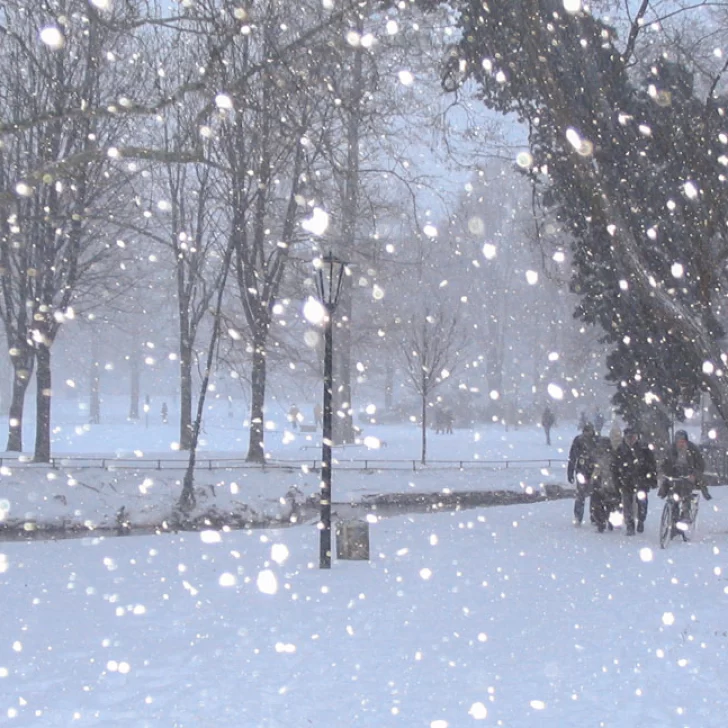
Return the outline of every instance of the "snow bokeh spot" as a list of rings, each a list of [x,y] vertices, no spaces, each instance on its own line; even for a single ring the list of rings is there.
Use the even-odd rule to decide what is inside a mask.
[[[547,391],[549,396],[555,400],[562,400],[564,397],[564,392],[562,388],[558,385],[554,383],[550,383],[547,387]]]
[[[320,324],[324,320],[326,313],[322,304],[316,299],[310,296],[306,301],[303,307],[303,314],[306,320],[313,324]],[[316,342],[311,343],[315,346]]]
[[[61,30],[54,26],[48,26],[40,31],[39,37],[42,43],[52,50],[60,50],[65,44],[65,38]]]
[[[400,83],[405,86],[411,86],[414,82],[414,76],[411,71],[406,70],[402,70],[398,72],[398,78]]]
[[[643,562],[649,562],[653,561],[654,555],[653,550],[649,547],[642,547],[639,552],[640,558]]]
[[[323,235],[329,227],[330,217],[328,213],[319,207],[314,207],[311,217],[310,217],[302,221],[301,225],[304,230],[314,235],[319,236]]]
[[[288,559],[290,554],[288,548],[285,544],[281,543],[271,545],[271,559],[275,562],[280,565],[284,563]]]
[[[278,581],[276,575],[270,570],[263,570],[258,575],[256,583],[258,588],[261,593],[272,595],[276,594],[278,590]]]
[[[218,582],[221,587],[231,587],[236,585],[237,579],[235,575],[228,572],[224,572],[219,578]]]

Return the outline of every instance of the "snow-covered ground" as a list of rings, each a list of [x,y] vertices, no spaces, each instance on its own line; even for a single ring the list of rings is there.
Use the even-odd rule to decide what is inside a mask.
[[[620,527],[604,534],[571,525],[571,501],[564,500],[427,515],[370,518],[370,560],[334,560],[331,571],[318,569],[318,530],[313,522],[290,528],[195,532],[0,543],[1,634],[0,643],[0,724],[11,726],[195,727],[213,725],[269,728],[323,726],[456,728],[473,725],[526,727],[716,728],[724,726],[728,700],[723,689],[728,663],[728,489],[714,488],[711,504],[704,503],[696,539],[661,551],[656,543],[660,502],[653,494],[646,532],[629,539]],[[134,492],[150,510],[177,497],[179,471],[92,471],[5,464],[0,483],[5,519],[26,511],[45,519],[71,513],[98,525],[108,517],[111,494]],[[549,467],[416,471],[334,471],[334,493],[444,492],[453,487],[537,487],[541,481],[564,482],[557,462]],[[493,426],[430,437],[432,459],[564,459],[575,428],[559,428],[549,449],[537,427],[509,431]],[[130,454],[143,460],[172,451],[173,427],[119,422],[87,429],[70,423],[56,432],[55,452]],[[222,499],[258,497],[270,501],[292,484],[318,489],[318,477],[297,465],[288,470],[213,472]],[[417,459],[418,430],[411,426],[372,427],[366,433],[386,441],[387,447],[336,450],[342,461],[351,452]],[[206,453],[244,454],[244,432],[220,425],[208,429]],[[308,452],[305,437],[277,432],[267,440],[272,455],[293,460]],[[202,470],[197,483],[211,490]]]
[[[85,413],[70,402],[62,401],[57,405],[52,447],[56,468],[29,463],[30,453],[21,458],[5,453],[0,468],[0,521],[72,527],[113,527],[122,506],[126,519],[139,526],[156,526],[168,520],[180,493],[187,455],[177,450],[178,428],[171,422],[163,425],[158,414],[133,423],[126,420],[121,400],[101,425],[88,425]],[[396,493],[423,494],[462,491],[505,490],[539,494],[546,484],[565,484],[565,463],[576,426],[569,424],[552,431],[552,446],[546,446],[543,431],[535,426],[505,429],[500,423],[469,429],[456,429],[452,435],[428,433],[428,467],[420,466],[421,430],[416,424],[383,425],[365,424],[356,444],[334,448],[333,499],[338,504],[357,502],[368,496]],[[266,447],[271,466],[264,471],[245,463],[249,432],[242,424],[228,417],[225,403],[209,412],[199,453],[195,480],[199,513],[214,508],[223,513],[247,508],[261,516],[286,517],[292,496],[299,502],[319,494],[322,435],[292,430],[283,414],[267,423]],[[104,456],[104,467],[87,468]],[[26,432],[25,444],[32,444],[32,433]]]
[[[569,500],[381,520],[370,525],[371,555],[369,562],[335,561],[330,571],[318,570],[318,535],[314,525],[282,529],[0,543],[0,588],[3,594],[0,651],[0,724],[11,726],[197,727],[210,725],[270,727],[333,726],[454,728],[473,725],[521,727],[723,728],[728,705],[723,683],[728,666],[728,560],[728,498],[716,487],[710,508],[704,507],[697,540],[661,551],[657,546],[657,508],[654,504],[646,532],[629,540],[620,529],[600,535],[589,528],[573,529]]]

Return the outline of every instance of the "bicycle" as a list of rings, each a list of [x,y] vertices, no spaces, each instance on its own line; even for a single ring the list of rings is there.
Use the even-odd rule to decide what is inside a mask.
[[[667,477],[663,478],[669,485],[661,518],[659,535],[660,547],[665,550],[675,536],[682,535],[683,541],[687,541],[692,538],[696,530],[700,501],[700,493],[692,490],[695,486],[694,482],[685,477]],[[689,493],[689,498],[684,497]]]

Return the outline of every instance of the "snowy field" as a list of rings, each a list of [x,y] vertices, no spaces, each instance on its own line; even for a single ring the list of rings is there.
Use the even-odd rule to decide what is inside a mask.
[[[53,525],[105,527],[113,526],[120,507],[136,526],[156,526],[168,519],[180,493],[187,455],[177,450],[178,429],[171,411],[169,424],[163,424],[157,412],[132,423],[126,420],[121,400],[101,425],[88,425],[86,413],[72,402],[62,400],[54,406],[53,453],[57,468],[17,461],[16,455],[5,454],[0,469],[0,521],[9,522],[49,523]],[[469,429],[456,429],[452,435],[428,433],[428,467],[420,466],[421,429],[415,424],[364,425],[358,444],[334,448],[333,501],[342,505],[375,495],[397,493],[421,494],[493,490],[539,493],[546,484],[566,485],[565,463],[576,426],[571,423],[552,431],[552,446],[546,446],[543,431],[535,426],[505,429],[500,423]],[[227,404],[223,402],[209,412],[198,457],[196,476],[199,512],[215,509],[226,512],[246,507],[263,516],[286,517],[291,492],[299,502],[319,493],[322,435],[291,430],[284,413],[267,423],[266,448],[271,467],[263,471],[245,464],[249,433],[244,425],[227,416]],[[25,431],[25,445],[32,445],[32,432]],[[86,467],[100,462],[104,456],[104,467]]]
[[[621,528],[604,534],[571,526],[571,500],[371,520],[369,562],[335,560],[331,571],[318,570],[318,533],[314,523],[288,528],[0,543],[0,586],[3,596],[0,648],[0,725],[195,728],[208,725],[277,728],[321,726],[457,728],[479,724],[510,727],[723,728],[728,705],[723,679],[728,669],[728,562],[728,489],[716,488],[710,505],[704,503],[696,540],[661,551],[657,545],[658,500],[653,494],[646,532],[628,539]],[[75,508],[93,524],[107,517],[107,498],[126,483],[149,508],[177,494],[168,474],[79,471],[5,465],[0,483],[6,518],[26,510],[48,519]],[[550,449],[537,427],[509,431],[497,426],[430,438],[433,459],[564,458],[575,430],[559,427]],[[71,422],[56,431],[56,452],[130,454],[143,459],[173,451],[173,426],[118,423],[89,428]],[[430,469],[420,472],[334,472],[334,492],[429,489],[435,492],[451,489],[457,471]],[[217,473],[219,494],[243,498],[300,483],[317,489],[317,477],[297,467],[287,471]],[[404,426],[366,428],[388,444],[371,452],[384,457],[418,458],[418,429]],[[486,470],[462,470],[463,487],[525,487],[523,472],[508,468],[486,476]],[[208,429],[206,452],[240,452],[245,432],[222,424]],[[275,457],[300,458],[306,439],[280,430],[267,440]],[[533,471],[532,484],[564,477],[556,466]]]
[[[568,501],[384,519],[371,525],[370,562],[337,561],[330,571],[319,571],[316,527],[0,544],[0,586],[3,598],[0,650],[0,724],[23,726],[185,727],[212,726],[280,727],[323,726],[456,728],[474,725],[520,727],[723,728],[728,707],[724,686],[728,663],[727,606],[728,501],[724,489],[717,489],[710,508],[704,507],[697,540],[661,551],[657,546],[657,508],[653,505],[646,532],[628,540],[620,529],[600,535],[589,528],[573,529]]]

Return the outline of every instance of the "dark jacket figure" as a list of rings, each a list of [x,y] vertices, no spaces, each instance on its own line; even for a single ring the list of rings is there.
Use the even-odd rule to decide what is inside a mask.
[[[454,414],[451,408],[446,407],[443,412],[445,432],[447,434],[453,434]]]
[[[651,449],[641,443],[639,434],[635,429],[627,427],[624,431],[623,439],[616,451],[613,463],[613,476],[615,483],[621,494],[624,520],[627,535],[635,535],[635,518],[634,507],[635,495],[637,500],[637,532],[643,532],[647,514],[649,490],[656,485],[657,471],[655,458]]]
[[[445,417],[443,409],[440,405],[436,405],[434,409],[433,421],[433,425],[435,434],[442,434],[445,430]]]
[[[314,421],[315,427],[322,426],[323,422],[323,411],[321,405],[316,404],[313,409]]]
[[[594,416],[594,424],[595,430],[597,435],[600,436],[605,422],[605,418],[601,411],[597,409]]]
[[[301,418],[300,411],[294,403],[289,409],[288,414],[288,419],[291,425],[292,429],[297,430],[299,426],[299,423]]]
[[[699,488],[707,501],[712,498],[703,480],[705,465],[704,460],[699,448],[694,443],[690,442],[686,431],[680,430],[675,433],[674,441],[668,450],[667,455],[662,464],[662,474],[672,478],[684,478],[683,483],[675,483],[682,498],[685,499],[689,497],[693,489]],[[669,482],[663,481],[657,494],[662,498],[666,496],[669,489]]]
[[[578,525],[582,524],[586,497],[591,494],[592,477],[596,463],[596,438],[593,425],[586,423],[583,428],[582,434],[575,437],[571,445],[567,469],[567,476],[568,482],[576,485],[576,492],[574,508],[574,523]]]
[[[547,405],[542,415],[541,421],[546,437],[546,444],[551,446],[551,440],[550,436],[551,430],[555,423],[555,415]]]
[[[168,422],[168,408],[166,402],[162,403],[161,414],[162,422],[165,424],[169,423]]]
[[[621,496],[613,477],[613,467],[614,451],[609,438],[596,436],[593,456],[594,462],[590,484],[590,518],[600,533],[605,531],[607,527],[612,530],[613,526],[609,518],[612,512],[619,510],[621,503]]]

